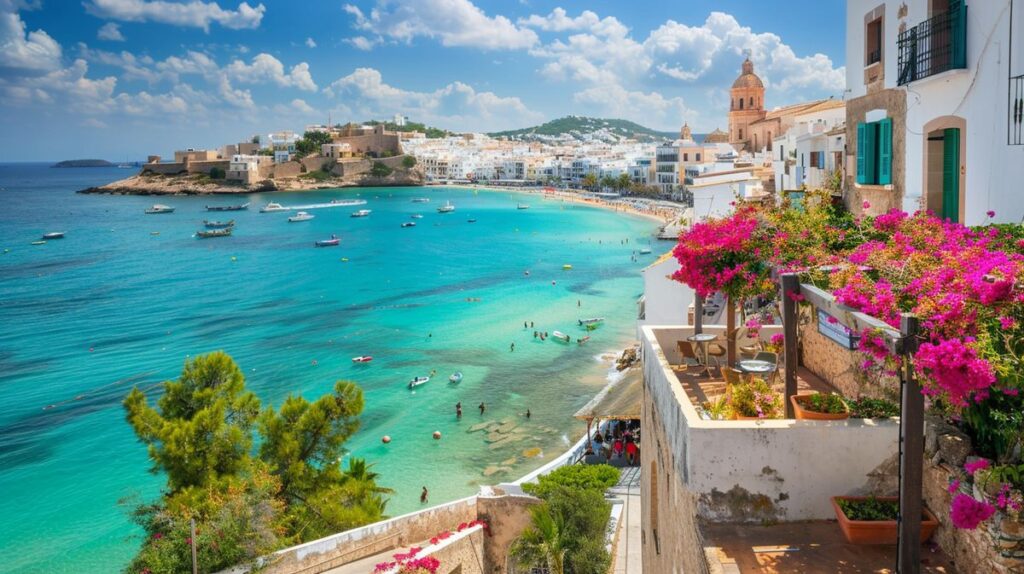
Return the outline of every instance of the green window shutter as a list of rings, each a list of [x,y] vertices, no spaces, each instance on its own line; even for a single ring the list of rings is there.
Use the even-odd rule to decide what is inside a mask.
[[[886,118],[878,122],[878,184],[883,185],[887,185],[892,183],[892,122],[891,118]]]
[[[867,153],[866,155],[868,125],[864,123],[857,123],[857,130],[856,157],[856,183],[861,184],[868,184],[867,173]]]
[[[960,181],[959,177],[960,157],[960,129],[944,129],[943,154],[943,188],[941,217],[955,222],[959,222],[959,187]]]

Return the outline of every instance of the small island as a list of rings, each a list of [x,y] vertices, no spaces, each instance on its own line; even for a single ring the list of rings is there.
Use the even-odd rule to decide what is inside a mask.
[[[93,167],[113,167],[116,165],[106,160],[98,159],[78,159],[76,160],[67,160],[61,161],[53,165],[54,168],[70,168]]]

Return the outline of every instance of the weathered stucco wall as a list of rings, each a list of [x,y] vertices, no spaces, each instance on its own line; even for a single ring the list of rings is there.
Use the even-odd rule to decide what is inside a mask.
[[[293,178],[298,176],[302,171],[302,164],[297,161],[290,161],[273,165],[271,178],[272,177],[276,179]]]
[[[695,496],[699,515],[707,520],[726,522],[759,522],[781,520],[809,520],[834,518],[829,496],[859,492],[897,448],[898,424],[896,420],[799,421],[793,420],[739,421],[713,421],[701,419],[670,367],[663,349],[672,347],[690,331],[686,327],[643,327],[644,371],[645,391],[649,397],[651,427],[645,427],[645,443],[653,438],[658,451],[663,447],[672,453],[671,465],[650,473],[670,472],[677,476],[684,488]]]
[[[507,572],[506,563],[509,548],[514,541],[531,522],[530,507],[540,503],[538,499],[527,496],[506,496],[494,497],[478,496],[478,517],[486,521],[490,528],[490,535],[484,546],[486,571],[490,574],[502,574]]]

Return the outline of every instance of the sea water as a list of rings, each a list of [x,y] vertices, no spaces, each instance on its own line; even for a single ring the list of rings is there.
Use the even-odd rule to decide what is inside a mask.
[[[571,416],[603,386],[606,367],[595,358],[634,339],[636,301],[643,287],[639,271],[658,254],[633,257],[635,250],[652,244],[653,221],[531,195],[446,188],[373,188],[227,196],[163,197],[80,195],[75,190],[125,177],[127,170],[99,168],[54,169],[38,164],[0,165],[0,507],[0,548],[5,572],[111,572],[122,567],[141,543],[120,499],[150,500],[158,496],[164,477],[152,474],[145,450],[124,419],[121,400],[136,385],[155,398],[161,381],[178,376],[185,358],[221,349],[234,357],[263,403],[277,405],[291,392],[315,400],[340,379],[354,380],[366,391],[361,430],[347,444],[351,455],[369,459],[383,484],[396,490],[386,510],[392,516],[418,509],[420,490],[427,486],[431,505],[473,494],[480,485],[513,480],[561,453],[582,428]],[[267,201],[296,205],[328,202],[335,199],[365,199],[366,206],[314,210],[312,221],[288,223],[288,213],[259,213]],[[195,239],[204,219],[236,220],[234,235],[226,238]],[[204,206],[247,202],[253,203],[247,212],[205,212]],[[573,343],[534,339],[533,331],[569,333]],[[507,438],[486,430],[468,431],[480,422],[504,422]],[[35,246],[30,243],[50,231],[65,231],[66,238]],[[176,207],[174,214],[144,215],[153,202]],[[587,333],[576,320],[605,316],[603,325]],[[340,247],[314,248],[315,240],[339,235]],[[433,373],[431,382],[410,391],[408,380]],[[448,199],[457,207],[454,213],[435,212]],[[371,364],[353,364],[352,356],[373,355]],[[355,209],[372,209],[370,217],[350,218]],[[448,376],[461,370],[463,382],[450,385]],[[456,419],[455,403],[462,401],[464,415]]]

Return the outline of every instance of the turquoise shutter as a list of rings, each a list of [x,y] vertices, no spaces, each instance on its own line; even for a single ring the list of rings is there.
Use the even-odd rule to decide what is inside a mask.
[[[868,183],[867,176],[867,169],[866,152],[868,135],[867,124],[863,123],[857,123],[857,130],[856,157],[856,181],[859,185]]]
[[[878,183],[882,185],[892,184],[892,122],[891,118],[886,118],[878,122]]]
[[[953,128],[944,130],[943,167],[943,196],[941,217],[955,222],[959,222],[959,198],[960,136],[960,130]]]

